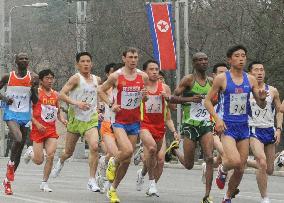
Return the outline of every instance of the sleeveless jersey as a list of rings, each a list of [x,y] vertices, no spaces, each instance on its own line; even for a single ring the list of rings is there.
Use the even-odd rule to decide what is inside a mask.
[[[52,134],[56,133],[56,127],[55,122],[57,118],[58,106],[57,108],[58,100],[58,95],[56,91],[52,90],[50,95],[47,95],[43,89],[39,88],[38,91],[38,97],[39,99],[37,103],[33,105],[33,118],[34,118],[41,124],[47,128],[46,130],[47,134]],[[36,128],[33,124],[33,129]]]
[[[117,71],[119,74],[118,78],[117,93],[117,104],[120,105],[121,109],[120,111],[116,113],[115,118],[115,123],[126,124],[130,124],[138,122],[140,122],[140,107],[142,96],[141,91],[144,87],[144,83],[142,75],[139,74],[140,70],[137,70],[136,78],[134,80],[130,80],[126,79],[121,70],[121,69]]]
[[[93,79],[92,83],[87,83],[85,79],[80,73],[75,73],[79,76],[80,80],[79,84],[75,89],[70,92],[70,96],[73,100],[78,101],[86,102],[87,103],[91,106],[89,110],[85,111],[74,105],[70,105],[70,109],[74,110],[75,116],[77,120],[85,122],[89,122],[91,119],[92,115],[93,115],[97,113],[97,92],[98,84],[97,79],[95,75],[91,75],[92,79]]]
[[[166,104],[165,99],[161,94],[163,90],[163,84],[160,82],[158,82],[156,92],[152,93],[148,91],[148,99],[146,102],[142,102],[141,109],[141,114],[142,112],[141,119],[143,124],[150,125],[155,125],[155,127],[163,130],[165,128],[165,124]]]
[[[6,92],[5,93],[6,97],[11,98],[13,99],[13,103],[10,105],[6,105],[4,109],[4,114],[3,119],[6,120],[10,120],[27,121],[31,120],[31,74],[28,70],[26,75],[27,76],[25,76],[21,78],[17,77],[15,71],[11,71],[13,72],[10,72],[9,80],[7,86]]]
[[[203,98],[201,103],[190,102],[182,105],[183,115],[182,119],[182,123],[184,123],[192,125],[197,125],[206,124],[206,125],[210,124],[210,115],[204,105],[204,100]],[[203,96],[207,95],[207,94],[211,87],[211,85],[207,78],[206,85],[202,86],[196,81],[194,81],[194,85],[191,89],[187,87],[184,92],[183,95],[185,97],[191,97],[198,94]]]
[[[247,73],[243,72],[243,83],[240,85],[236,85],[233,81],[229,70],[225,73],[226,74],[226,78],[227,82],[225,91],[220,93],[220,108],[219,115],[224,121],[236,123],[244,123],[248,122],[248,115],[250,111],[249,97],[252,90],[249,82]]]
[[[269,90],[269,87],[266,83],[265,88],[265,90],[269,92],[269,96],[265,98],[267,103],[265,108],[263,109],[258,106],[254,98],[252,92],[250,95],[250,103],[252,115],[249,118],[249,126],[253,127],[262,128],[267,128],[274,127],[275,109],[274,105],[273,104],[273,99],[271,94]]]

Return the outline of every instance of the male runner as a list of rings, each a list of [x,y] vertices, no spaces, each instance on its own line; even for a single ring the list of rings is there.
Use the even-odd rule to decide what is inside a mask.
[[[189,102],[182,105],[183,111],[182,126],[181,133],[184,137],[183,145],[184,151],[183,155],[179,150],[177,150],[179,144],[174,141],[171,145],[168,150],[173,152],[184,166],[189,170],[193,169],[194,163],[195,149],[198,140],[201,145],[206,163],[206,189],[205,194],[202,200],[202,203],[212,203],[211,197],[209,197],[211,189],[213,176],[213,134],[212,136],[213,127],[209,113],[204,106],[204,98],[211,87],[212,82],[212,78],[208,77],[206,73],[208,66],[208,58],[206,54],[201,52],[199,52],[195,54],[194,53],[192,62],[195,73],[184,76],[177,88],[174,90],[175,97],[169,97],[170,102],[180,103],[180,101],[187,101]],[[184,97],[179,98],[180,95]]]
[[[267,175],[272,175],[274,168],[275,145],[280,143],[280,139],[282,128],[283,118],[283,114],[279,111],[281,103],[279,96],[278,90],[273,87],[268,85],[264,82],[265,78],[265,69],[262,63],[255,61],[248,66],[248,73],[255,77],[258,83],[259,88],[268,92],[269,96],[265,99],[267,103],[265,108],[261,109],[256,103],[254,99],[252,93],[250,99],[250,103],[252,114],[249,118],[250,136],[250,146],[256,160],[248,160],[248,166],[256,164],[257,166],[256,177],[258,185],[259,190],[262,198],[262,203],[269,203],[270,201],[267,194]],[[276,113],[276,131],[274,128],[274,123],[275,111]]]
[[[165,98],[166,97],[171,94],[170,89],[167,85],[159,81],[159,65],[156,61],[152,60],[147,60],[143,65],[143,69],[147,74],[149,78],[149,82],[146,87],[148,91],[148,100],[143,102],[141,110],[142,116],[141,128],[140,133],[140,138],[142,141],[144,149],[144,153],[145,165],[146,170],[142,171],[143,170],[138,170],[137,175],[137,182],[138,190],[141,190],[141,183],[143,183],[143,178],[146,174],[145,171],[148,171],[149,179],[149,186],[147,190],[146,194],[150,196],[159,196],[158,191],[156,187],[156,183],[160,177],[161,171],[160,165],[158,163],[159,157],[159,153],[162,149],[163,142],[165,135],[165,123],[167,123],[170,130],[173,134],[176,139],[180,139],[175,129]]]
[[[79,72],[72,76],[63,87],[60,93],[60,99],[68,104],[69,104],[67,130],[67,134],[65,142],[65,150],[58,161],[55,165],[52,171],[52,176],[57,177],[63,167],[65,160],[71,157],[75,149],[76,144],[80,136],[84,136],[89,146],[90,151],[89,156],[90,177],[87,186],[88,189],[95,192],[99,191],[95,178],[98,161],[98,142],[99,140],[97,128],[98,124],[97,101],[98,103],[97,92],[98,86],[101,80],[100,78],[90,73],[91,72],[93,65],[91,53],[86,52],[81,52],[76,55],[76,65]]]
[[[113,184],[107,194],[107,195],[111,202],[120,202],[116,192],[117,187],[125,175],[129,166],[132,154],[135,147],[140,128],[140,106],[141,100],[146,99],[146,91],[143,86],[148,82],[148,78],[147,74],[137,69],[138,57],[138,50],[135,48],[128,48],[123,54],[122,59],[125,64],[124,67],[110,75],[106,82],[100,87],[99,94],[102,100],[116,113],[114,122],[112,125],[118,148],[118,150],[113,157],[109,159],[106,175],[108,179]],[[110,101],[106,92],[112,87],[116,93],[115,101]]]
[[[46,69],[39,72],[40,86],[38,90],[38,95],[39,99],[37,103],[33,105],[32,126],[32,130],[30,134],[30,137],[33,142],[33,146],[30,146],[27,150],[24,156],[25,163],[28,163],[31,159],[35,164],[40,165],[44,162],[44,155],[43,151],[45,147],[46,153],[46,162],[44,168],[43,180],[40,186],[40,190],[47,192],[52,192],[47,183],[52,168],[54,156],[57,146],[57,140],[58,136],[56,132],[56,125],[55,123],[57,118],[66,126],[67,122],[64,118],[61,113],[60,108],[58,97],[58,93],[52,89],[54,82],[54,73],[50,69]]]
[[[230,65],[230,70],[217,76],[213,82],[213,85],[205,100],[205,106],[214,119],[216,124],[215,129],[218,134],[221,135],[221,141],[223,146],[224,154],[222,161],[222,165],[219,166],[216,180],[217,186],[223,190],[225,183],[228,170],[234,169],[234,172],[229,181],[227,192],[223,200],[223,203],[230,203],[233,194],[241,181],[248,155],[249,147],[249,129],[248,125],[249,99],[250,93],[252,92],[258,105],[262,108],[264,108],[266,104],[265,99],[267,95],[265,91],[259,89],[256,79],[252,76],[246,74],[243,70],[246,63],[246,57],[247,51],[245,47],[240,45],[230,48],[227,52],[227,58]],[[215,95],[219,93],[220,91],[221,113],[217,114],[214,109],[212,101]]]
[[[28,70],[29,64],[29,59],[27,53],[19,53],[16,57],[15,62],[17,65],[17,70],[11,72],[7,75],[3,76],[0,82],[0,88],[1,90],[4,86],[8,86],[4,95],[0,94],[0,99],[6,103],[4,110],[3,120],[5,121],[9,129],[10,134],[13,138],[11,153],[9,163],[8,161],[7,168],[6,177],[3,182],[3,185],[5,189],[5,194],[9,195],[13,194],[11,187],[11,181],[14,181],[14,174],[20,162],[21,154],[25,144],[27,137],[27,131],[30,126],[31,116],[31,100],[34,105],[38,100],[37,91],[38,79],[37,75],[33,73]]]

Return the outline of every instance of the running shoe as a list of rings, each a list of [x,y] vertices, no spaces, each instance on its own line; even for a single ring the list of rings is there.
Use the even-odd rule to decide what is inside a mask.
[[[44,192],[51,192],[54,191],[50,188],[49,187],[47,183],[48,182],[42,182],[40,186],[40,190]]]
[[[204,163],[206,162],[202,163],[202,173],[201,180],[203,184],[206,184],[206,163]]]
[[[114,157],[111,157],[108,163],[108,165],[106,171],[106,175],[107,179],[111,182],[113,182],[114,178],[115,180],[116,170],[116,166],[115,162]]]
[[[261,200],[261,203],[270,203],[270,201],[268,197],[264,198]]]
[[[5,190],[5,194],[8,195],[13,195],[12,188],[11,190],[11,185],[10,181],[8,181],[4,180],[3,183],[2,183]]]
[[[282,153],[281,152],[275,160],[275,164],[274,162],[275,168],[277,168],[278,169],[284,166],[284,154]]]
[[[222,203],[231,203],[231,199],[223,199]]]
[[[134,160],[133,158],[134,162],[134,164],[136,165],[140,165],[138,164],[140,163],[142,159],[141,155],[143,152],[143,146],[140,146],[136,152],[134,156]]]
[[[201,202],[202,203],[213,203],[213,201],[209,196],[205,196]]]
[[[33,151],[33,147],[31,146],[29,146],[26,151],[24,155],[24,161],[27,165],[30,161],[32,156],[31,156]]]
[[[9,164],[8,162],[7,167],[7,169],[6,176],[9,182],[10,181],[14,181],[14,164]]]
[[[142,176],[142,169],[139,169],[137,172],[136,188],[137,191],[141,191],[143,187],[144,180],[144,176]]]
[[[166,150],[165,159],[166,162],[169,162],[171,159],[173,154],[174,156],[175,154],[173,152],[174,149],[178,149],[179,147],[179,141],[175,140],[175,142],[174,140]]]
[[[150,183],[149,187],[146,192],[146,195],[150,196],[154,196],[159,197],[158,190],[157,190],[155,181],[151,183]]]
[[[219,189],[224,189],[226,181],[227,175],[227,173],[222,172],[221,168],[222,166],[223,165],[219,165],[217,175],[216,180],[215,180],[217,185]]]
[[[115,189],[110,188],[110,190],[108,190],[107,195],[108,199],[109,197],[110,203],[120,203],[120,201],[117,194]]]
[[[100,189],[97,184],[96,181],[90,180],[89,180],[87,185],[87,189],[93,192],[100,192]]]
[[[232,199],[236,197],[235,196],[239,194],[240,191],[237,187],[231,196]]]
[[[56,164],[55,164],[51,172],[51,176],[54,178],[58,177],[64,165],[64,163],[61,163],[59,158]]]

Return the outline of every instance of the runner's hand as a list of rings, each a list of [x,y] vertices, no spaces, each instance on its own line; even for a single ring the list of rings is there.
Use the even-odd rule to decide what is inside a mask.
[[[40,133],[45,133],[46,129],[47,128],[39,123],[37,123],[36,126]]]
[[[269,93],[265,90],[259,90],[259,94],[258,92],[259,96],[259,99],[263,101],[267,98],[265,97],[268,97]]]
[[[223,120],[219,118],[216,120],[215,127],[215,129],[218,135],[222,135],[224,132],[226,128],[227,130],[227,128]]]
[[[201,103],[203,98],[203,96],[201,95],[194,95],[192,98],[192,102],[197,103]]]
[[[277,129],[275,132],[275,136],[274,134],[275,139],[275,143],[277,146],[280,142],[281,138],[281,130]]]
[[[90,109],[91,105],[85,102],[79,102],[75,105],[79,107],[79,109],[86,111]]]
[[[145,88],[144,87],[141,91],[142,95],[142,99],[143,101],[147,101],[148,97],[148,90]]]
[[[115,112],[119,112],[121,110],[121,106],[116,104],[113,104],[112,107],[112,111]]]
[[[11,105],[13,103],[13,99],[12,98],[4,97],[3,100],[7,105]]]
[[[175,132],[174,130],[173,135],[175,139],[175,140],[180,141],[180,136],[179,132],[178,134],[176,130]]]

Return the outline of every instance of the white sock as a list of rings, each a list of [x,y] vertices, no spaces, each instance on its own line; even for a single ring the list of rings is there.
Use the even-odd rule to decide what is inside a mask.
[[[265,197],[261,200],[269,200],[269,198],[267,197]]]
[[[89,180],[89,182],[96,182],[96,179],[94,177],[90,177]]]
[[[226,193],[224,196],[225,201],[227,199],[232,199],[228,197]]]
[[[155,180],[153,179],[154,180],[149,180],[149,183],[150,185],[155,184]]]
[[[6,183],[10,181],[7,179],[7,176],[4,180],[5,184]]]

